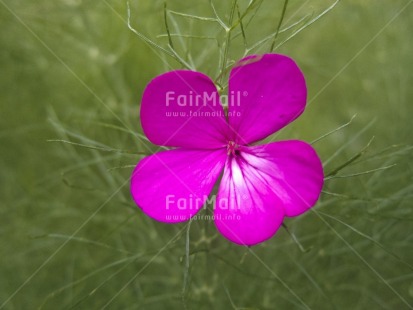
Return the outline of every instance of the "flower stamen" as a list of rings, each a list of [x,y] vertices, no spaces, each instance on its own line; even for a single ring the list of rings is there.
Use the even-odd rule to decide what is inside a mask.
[[[234,141],[229,141],[227,147],[227,153],[228,155],[232,155],[235,156],[239,154],[238,146],[239,147]]]

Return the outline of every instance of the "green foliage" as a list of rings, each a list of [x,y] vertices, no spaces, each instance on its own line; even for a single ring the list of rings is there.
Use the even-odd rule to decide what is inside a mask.
[[[411,51],[413,20],[413,1],[329,1],[325,0],[289,1],[242,0],[234,1],[146,1],[78,0],[36,1],[0,0],[0,116],[0,185],[1,208],[0,231],[0,308],[9,309],[336,309],[407,309],[413,307],[413,239],[412,124],[409,118],[412,114],[413,80]],[[142,90],[151,78],[165,71],[180,68],[196,69],[210,75],[225,92],[228,73],[235,61],[248,54],[272,51],[293,56],[305,73],[309,89],[309,106],[301,118],[267,140],[300,139],[313,142],[325,165],[326,181],[322,197],[311,213],[288,220],[274,238],[256,247],[246,248],[231,244],[218,234],[212,221],[197,220],[177,225],[165,225],[149,219],[132,203],[129,193],[129,177],[134,166],[143,156],[159,150],[142,135],[139,119],[139,103]],[[207,208],[201,214],[211,215]]]

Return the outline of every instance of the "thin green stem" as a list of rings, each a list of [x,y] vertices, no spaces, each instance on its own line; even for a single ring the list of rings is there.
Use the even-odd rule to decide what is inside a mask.
[[[231,26],[231,30],[235,29],[249,13],[252,10],[256,8],[258,9],[262,3],[264,1],[262,0],[252,0],[244,12],[245,13],[242,13],[238,20]],[[249,23],[248,21],[247,25]]]
[[[128,1],[127,3],[127,25],[130,30],[138,36],[138,37],[151,46],[172,57],[174,58],[174,56],[171,52],[160,46],[135,29],[131,26],[131,14],[130,5]]]
[[[174,49],[174,47],[170,32],[167,17],[167,4],[168,3],[164,2],[164,22],[168,38],[168,43],[169,41],[170,48]]]
[[[190,18],[202,21],[214,22],[219,23],[218,19],[209,17],[205,17],[192,15],[179,12],[173,11],[174,10],[169,10],[169,13],[179,16],[186,17],[186,18]]]
[[[223,28],[226,30],[230,28],[223,22],[223,21],[219,16],[214,5],[212,0],[210,0],[210,5],[216,18],[216,20],[221,26]]]
[[[284,228],[287,233],[291,238],[293,241],[299,248],[301,252],[305,253],[311,250],[309,249],[305,249],[299,241],[295,235],[295,234],[290,231],[288,227],[285,223],[282,223],[283,228]]]
[[[284,19],[285,15],[289,0],[285,0],[284,3],[280,19],[278,24],[276,30],[275,34],[273,38],[273,41],[270,48],[270,52],[273,52],[275,47],[276,39],[278,36],[282,23]]]
[[[397,165],[398,164],[393,164],[388,166],[387,166],[365,171],[357,173],[345,175],[335,175],[327,177],[324,179],[327,180],[337,178],[346,178],[355,177],[368,174],[374,173],[374,172],[386,170],[391,168]]]
[[[128,14],[127,24],[128,28],[141,39],[149,45],[159,50],[167,55],[171,57],[178,62],[184,67],[191,70],[193,69],[180,57],[178,55],[173,49],[169,50],[166,49],[157,44],[132,27],[130,19],[131,19],[131,15],[129,2],[127,2],[127,16]]]
[[[224,81],[223,80],[225,76],[224,72],[226,71],[227,65],[227,61],[229,50],[230,41],[231,37],[232,27],[230,28],[226,27],[225,30],[226,31],[225,35],[224,52],[222,60],[220,73],[219,78],[219,83],[222,85]],[[233,1],[229,18],[229,24],[232,25],[235,12],[235,9],[237,4],[237,0],[233,0]]]
[[[244,55],[244,56],[248,54],[253,50],[261,46],[274,37],[275,33],[272,33],[259,41],[253,44],[252,46],[247,49]],[[311,17],[311,14],[307,14],[295,22],[290,25],[285,27],[285,28],[279,30],[279,34],[287,31],[293,28],[308,18]],[[234,38],[236,35],[232,37]]]
[[[352,116],[350,120],[346,123],[331,131],[324,134],[318,138],[312,141],[310,144],[314,144],[319,141],[341,130],[350,125],[356,116],[358,114],[356,114]]]
[[[245,32],[243,23],[241,17],[239,6],[237,3],[237,11],[238,19],[240,24],[241,32],[243,39],[245,49],[247,49],[247,45],[248,46]]]
[[[276,46],[274,49],[277,49],[288,41],[294,37],[299,33],[317,21],[333,9],[341,0],[336,0],[333,4],[326,9],[314,18],[309,21],[309,22],[305,24],[288,37]]]
[[[356,154],[349,159],[345,162],[336,168],[326,175],[326,179],[327,178],[334,176],[340,171],[351,164],[352,163],[362,156],[366,151],[374,139],[374,137],[370,139],[370,140],[366,146]]]
[[[107,152],[112,152],[126,154],[128,154],[149,155],[147,152],[137,151],[124,150],[118,149],[101,147],[97,146],[83,144],[75,142],[59,139],[53,139],[51,140],[47,140],[47,142],[59,142],[76,146],[90,149],[102,151]]]

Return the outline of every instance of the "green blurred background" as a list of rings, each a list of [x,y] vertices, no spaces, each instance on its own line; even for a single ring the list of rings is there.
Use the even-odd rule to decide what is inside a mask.
[[[283,228],[270,240],[250,250],[230,243],[218,234],[212,221],[193,221],[191,225],[164,225],[148,218],[132,203],[127,182],[133,167],[141,157],[137,152],[158,149],[140,137],[139,103],[142,90],[151,78],[165,71],[180,68],[180,64],[157,49],[150,47],[128,29],[126,1],[99,0],[0,0],[0,289],[0,309],[301,309],[410,309],[413,304],[412,148],[413,52],[413,5],[410,0],[342,1],[332,10],[275,50],[294,58],[305,73],[309,89],[309,106],[301,118],[273,138],[280,139],[294,138],[312,141],[348,122],[357,113],[351,124],[314,144],[324,162],[326,172],[334,171],[353,157],[358,157],[325,183],[325,191],[313,212],[286,221],[293,238]],[[171,33],[197,36],[193,38],[173,37],[177,52],[200,71],[217,77],[225,34],[218,23],[169,13],[168,20]],[[166,49],[163,1],[131,1],[132,26]],[[248,46],[275,32],[284,1],[263,0],[247,14],[244,25]],[[282,28],[294,26],[277,37],[277,45],[334,3],[326,0],[292,1],[288,5]],[[167,1],[168,9],[186,14],[215,18],[209,1],[175,1]],[[244,54],[244,43],[237,27],[229,51],[229,60],[236,60]],[[218,15],[226,22],[229,17],[231,1],[214,1]],[[241,14],[250,1],[238,0]],[[267,44],[254,52],[269,52]],[[82,144],[77,145],[49,140],[62,140]]]

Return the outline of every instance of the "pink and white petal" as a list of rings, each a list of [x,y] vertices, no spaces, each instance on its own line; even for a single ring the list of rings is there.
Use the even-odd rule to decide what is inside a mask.
[[[214,211],[214,220],[217,228],[224,237],[237,244],[248,246],[254,245],[264,241],[272,237],[276,232],[282,223],[284,216],[283,204],[271,189],[271,185],[266,175],[262,175],[259,171],[248,163],[242,157],[230,156],[226,163],[217,198]]]
[[[199,211],[206,201],[224,166],[226,157],[226,150],[222,149],[213,151],[176,149],[176,150],[163,151],[147,157],[140,161],[134,170],[131,179],[131,193],[133,198],[136,203],[143,211],[147,215],[161,222],[173,223],[185,221],[189,219]]]
[[[229,122],[235,141],[239,144],[244,145],[261,140],[279,130],[297,118],[304,111],[307,97],[307,89],[303,73],[292,59],[286,56],[277,54],[266,54],[264,55],[254,55],[243,59],[231,70],[229,81]]]
[[[320,195],[323,185],[324,180],[323,167],[321,161],[312,146],[302,141],[294,140],[277,142],[264,145],[243,148],[242,157],[260,173],[268,177],[273,191],[279,198],[283,204],[286,216],[291,217],[299,215],[303,213],[315,205]]]
[[[158,145],[202,149],[211,149],[225,146],[228,134],[228,126],[216,87],[211,79],[202,73],[184,70],[176,70],[161,75],[152,80],[147,86],[144,92],[141,105],[140,115],[143,131],[151,142]]]

